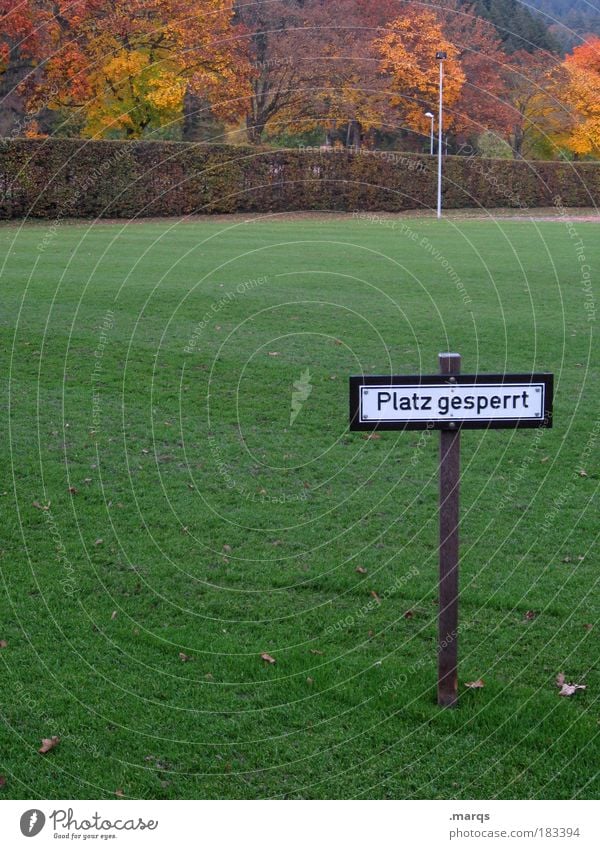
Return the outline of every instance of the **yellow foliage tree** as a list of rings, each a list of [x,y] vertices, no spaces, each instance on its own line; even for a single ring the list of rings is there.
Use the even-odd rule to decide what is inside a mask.
[[[427,134],[429,127],[425,112],[434,108],[437,101],[439,86],[439,64],[436,60],[436,52],[445,51],[448,57],[444,62],[444,102],[447,109],[445,125],[449,130],[458,120],[451,110],[459,98],[466,78],[458,58],[459,50],[443,35],[441,23],[433,12],[410,6],[405,13],[388,25],[386,33],[374,42],[381,58],[379,70],[389,78],[388,94],[391,105],[398,108],[406,124],[415,131]]]

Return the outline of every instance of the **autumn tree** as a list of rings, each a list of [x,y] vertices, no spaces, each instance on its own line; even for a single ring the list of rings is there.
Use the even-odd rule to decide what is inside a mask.
[[[181,119],[185,90],[199,92],[208,97],[216,113],[229,116],[239,112],[247,84],[248,72],[233,21],[232,0],[81,0],[35,0],[41,34],[39,55],[44,71],[43,80],[32,96],[33,102],[52,92],[50,107],[63,110],[81,110],[85,116],[84,134],[96,136],[119,131],[130,138],[139,137],[146,131]]]
[[[390,23],[384,33],[373,42],[380,55],[380,71],[387,77],[390,103],[396,108],[411,128],[424,134],[428,132],[428,121],[424,113],[436,104],[439,91],[439,64],[435,57],[438,50],[445,51],[448,57],[444,62],[444,103],[449,110],[447,127],[456,125],[456,114],[453,110],[461,94],[466,79],[459,57],[459,50],[444,34],[439,19],[432,11],[411,5],[406,10],[403,15]]]
[[[514,158],[521,158],[532,153],[534,145],[541,140],[546,146],[556,144],[571,122],[570,109],[561,97],[560,92],[564,84],[563,74],[554,56],[544,53],[530,53],[526,51],[515,51],[505,68],[504,75],[506,82],[506,102],[510,110],[510,126],[507,138],[511,146]]]
[[[20,85],[27,76],[32,73],[35,62],[34,58],[37,52],[37,37],[34,10],[31,4],[25,0],[0,0],[0,132],[25,132],[28,123],[24,111],[24,106],[19,89]]]
[[[577,155],[600,155],[600,38],[591,35],[583,44],[576,47],[565,59],[563,65],[565,76],[562,92],[563,96],[575,113],[574,121],[566,138],[566,145]]]
[[[319,10],[319,4],[313,0],[303,3],[292,0],[256,0],[250,3],[240,2],[236,13],[244,28],[250,65],[249,94],[245,103],[245,121],[248,140],[253,143],[259,143],[266,129],[273,134],[284,131],[292,122],[298,124],[311,118],[313,111],[311,104],[315,89],[322,83],[323,75],[319,60],[319,51],[322,47],[322,38],[315,15]]]

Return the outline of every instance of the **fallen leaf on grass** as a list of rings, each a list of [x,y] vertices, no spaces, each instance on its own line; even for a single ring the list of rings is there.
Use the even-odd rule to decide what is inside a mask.
[[[588,477],[588,473],[584,470],[583,469],[578,472],[580,477]]]
[[[32,506],[37,509],[46,511],[49,509],[50,503],[47,504],[49,505],[43,505],[39,502],[38,501],[34,501],[33,503],[32,501]]]
[[[535,611],[531,610],[527,610],[524,615],[525,620],[532,620],[536,618],[537,614]]]
[[[94,545],[97,546],[101,545],[105,541],[101,538],[99,538],[94,541]]]
[[[414,618],[414,612],[411,610],[407,610],[404,614],[404,618],[406,619],[410,619]]]
[[[268,355],[274,357],[279,356],[280,354],[280,352],[272,351],[274,352],[268,352]]]
[[[269,664],[275,664],[276,662],[275,658],[273,658],[270,654],[266,653],[262,653],[260,657],[264,661]]]
[[[476,681],[468,682],[465,683],[465,687],[472,689],[479,689],[484,687],[484,681],[481,679],[477,679]]]
[[[53,750],[60,742],[59,736],[54,736],[50,738],[42,738],[42,744],[38,751],[41,754],[45,754]]]
[[[117,611],[115,610],[114,610],[111,615],[111,619],[113,620],[116,619],[117,615]]]
[[[123,790],[119,788],[120,789],[115,790],[115,794],[114,795],[121,798],[125,795]]]
[[[569,697],[575,694],[579,690],[585,690],[587,685],[575,684],[567,682],[563,673],[558,673],[556,680],[556,686],[560,688],[558,695]]]
[[[312,685],[314,683],[314,679],[310,677],[307,677],[306,682],[308,685]]]
[[[223,552],[227,554],[232,552],[232,547],[228,544],[224,544],[222,548]]]
[[[584,629],[588,631],[592,630],[593,626],[593,624],[589,623],[585,623],[583,627],[584,627]]]
[[[0,789],[4,787],[6,785],[7,781],[5,776],[4,775],[0,775]]]
[[[378,603],[376,604],[381,604],[381,600],[377,593],[375,591],[371,591],[371,595],[375,600]]]
[[[179,658],[182,662],[186,662],[192,660],[192,656],[189,656],[183,652],[179,652]]]
[[[361,566],[358,566],[355,570],[357,573],[362,574],[367,574],[367,569]]]
[[[311,654],[316,655],[323,655],[324,653],[325,652],[315,649],[311,649],[310,652]]]
[[[6,640],[2,639],[1,641],[0,639],[0,649],[2,649],[7,648],[8,644]]]
[[[363,438],[367,440],[376,440],[381,438],[381,435],[377,433],[368,433],[363,435]]]
[[[74,486],[70,486],[68,489],[69,493],[74,494],[76,494],[80,491]]]

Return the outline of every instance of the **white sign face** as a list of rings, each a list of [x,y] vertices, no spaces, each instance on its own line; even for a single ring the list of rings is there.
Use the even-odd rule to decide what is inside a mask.
[[[437,385],[376,385],[360,386],[359,424],[373,424],[389,422],[421,422],[458,421],[465,422],[514,420],[539,421],[544,420],[545,402],[545,383],[456,384],[441,383]]]

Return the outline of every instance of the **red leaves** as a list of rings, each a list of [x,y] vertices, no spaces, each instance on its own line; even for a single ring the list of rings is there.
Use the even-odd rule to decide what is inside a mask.
[[[481,679],[477,679],[476,681],[468,682],[465,683],[465,687],[469,688],[470,689],[480,689],[484,687],[485,685],[483,680]]]
[[[38,750],[39,753],[43,755],[53,750],[60,742],[59,736],[53,736],[50,738],[43,738],[41,747]]]
[[[276,663],[276,660],[270,654],[266,653],[262,653],[260,656],[263,661],[268,664],[271,665]]]
[[[556,680],[556,686],[560,688],[558,695],[568,697],[574,695],[577,691],[586,689],[586,685],[567,683],[565,679],[565,675],[562,673],[558,673]]]

